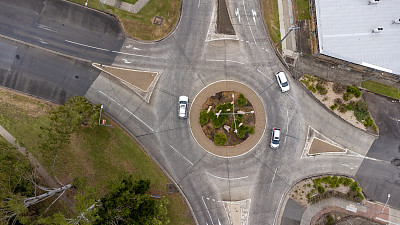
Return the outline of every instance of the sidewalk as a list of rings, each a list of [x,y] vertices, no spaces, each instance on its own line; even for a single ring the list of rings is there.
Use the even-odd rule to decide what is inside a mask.
[[[33,168],[37,169],[36,170],[39,174],[45,181],[50,188],[58,188],[60,187],[48,173],[35,157],[30,153],[28,153],[28,156],[25,148],[20,146],[17,141],[15,137],[14,137],[6,130],[0,125],[0,135],[10,143],[15,146],[20,153],[25,156],[27,156],[29,161]],[[74,211],[73,207],[74,203],[65,195],[64,194],[61,198],[67,205],[72,211]]]
[[[347,214],[366,218],[383,224],[400,225],[400,211],[386,206],[385,208],[383,203],[373,202],[368,201],[364,204],[355,203],[344,199],[336,198],[330,198],[317,203],[310,206],[304,211],[301,221],[301,225],[306,225],[313,224],[323,215],[330,212],[339,212]]]
[[[293,10],[292,1],[290,0],[278,0],[279,19],[280,27],[281,39],[290,31],[289,28],[294,27],[296,27],[294,23]],[[297,59],[298,53],[295,52],[297,51],[295,35],[295,30],[293,30],[285,39],[282,43],[282,53],[283,57],[288,56],[292,57]]]

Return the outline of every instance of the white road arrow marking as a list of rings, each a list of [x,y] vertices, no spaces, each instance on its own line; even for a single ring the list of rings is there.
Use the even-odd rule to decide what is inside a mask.
[[[126,64],[130,64],[132,62],[127,61],[129,60],[124,59],[123,60]]]
[[[142,50],[138,48],[137,48],[130,44],[126,46],[126,48],[130,48],[134,47],[132,48],[135,50]]]
[[[239,10],[237,7],[235,10],[235,11],[236,18],[237,16],[240,24],[240,17]]]
[[[256,19],[255,18],[257,15],[256,11],[252,9],[253,20],[256,25]]]

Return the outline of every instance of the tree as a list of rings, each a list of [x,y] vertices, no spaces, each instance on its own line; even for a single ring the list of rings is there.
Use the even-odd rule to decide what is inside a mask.
[[[121,182],[114,182],[108,194],[104,197],[100,199],[100,205],[95,213],[96,220],[95,220],[94,224],[111,224],[156,225],[168,224],[170,220],[166,217],[167,211],[166,206],[168,203],[167,199],[163,198],[159,200],[152,199],[151,196],[145,193],[150,187],[150,180],[144,180],[134,181],[131,175],[122,180]]]

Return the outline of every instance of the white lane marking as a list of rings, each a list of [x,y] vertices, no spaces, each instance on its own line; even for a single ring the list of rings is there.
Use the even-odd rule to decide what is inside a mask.
[[[116,53],[127,55],[134,56],[149,58],[162,58],[166,59],[166,57],[156,57],[148,56],[137,54],[123,52],[117,51],[112,51],[107,49],[95,47],[93,46],[83,44],[75,42],[69,40],[65,40],[66,42],[71,43],[73,44],[82,46],[95,49],[105,51]]]
[[[253,38],[254,43],[257,45],[257,44],[254,37],[252,30],[250,26],[249,20],[246,12],[244,0],[243,0],[243,4],[244,10],[246,17],[249,29],[250,29],[251,33],[251,34]]]
[[[217,62],[229,62],[236,63],[240,64],[245,65],[245,63],[237,61],[231,60],[220,60],[206,59],[206,61]]]
[[[352,170],[356,168],[358,168],[358,166],[356,165],[353,166],[353,163],[348,164],[342,163],[342,165],[348,167]]]
[[[285,137],[284,144],[286,143],[287,135],[289,131],[288,132],[289,124],[289,120],[288,109],[287,111],[287,126],[286,133]]]
[[[237,16],[240,24],[240,19],[239,8],[236,8],[235,11],[236,18]]]
[[[221,223],[218,218],[218,221],[219,225],[221,225]]]
[[[192,165],[194,164],[190,161],[184,156],[176,149],[171,145],[169,143],[169,146],[179,154],[188,162]]]
[[[265,74],[258,69],[256,70],[270,80],[273,80],[267,76],[265,75],[267,74]]]
[[[400,225],[400,224],[389,221],[378,217],[376,217],[376,219],[384,222],[387,223],[395,225]]]
[[[38,28],[52,32],[57,33],[57,31],[53,30],[49,27],[42,24],[38,24]]]
[[[126,64],[130,64],[132,62],[127,61],[129,60],[124,59],[123,60]]]
[[[138,117],[135,115],[130,111],[126,108],[124,106],[124,110],[131,114],[133,116],[138,120],[141,122],[153,132],[155,131],[142,120]],[[112,101],[119,105],[121,107],[123,106],[112,98],[108,96],[104,93],[102,91],[98,91],[102,94],[108,98]]]
[[[202,195],[202,200],[204,205],[205,205],[207,212],[213,225],[214,225],[214,224],[209,211],[207,206],[206,205],[205,200],[204,202],[204,198]]]
[[[105,49],[92,46],[79,43],[68,40],[65,40],[66,42],[71,43],[77,45],[83,46],[86,47],[100,50],[105,51],[111,51],[106,49]]]
[[[200,0],[198,2],[198,9],[200,5]]]
[[[293,101],[297,101],[287,92],[286,93]]]
[[[284,193],[281,198],[279,203],[278,208],[276,212],[274,221],[273,225],[277,224],[276,223],[277,218],[278,214],[278,213],[280,210],[281,205],[283,198],[285,195],[285,193]]]
[[[255,19],[257,15],[256,11],[252,9],[253,20],[256,26],[256,19]]]
[[[269,193],[271,188],[276,175],[277,169],[277,167],[274,172],[273,178],[270,184],[269,191],[268,189],[267,195],[267,197]]]
[[[204,172],[208,175],[219,179],[226,180],[235,180],[244,179],[248,178],[248,176],[235,178],[225,178],[216,176],[207,172]]]

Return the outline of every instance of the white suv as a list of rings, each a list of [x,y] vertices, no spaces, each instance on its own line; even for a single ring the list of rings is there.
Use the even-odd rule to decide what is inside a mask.
[[[277,149],[279,147],[280,139],[281,132],[279,128],[273,128],[272,130],[270,146],[273,149]]]
[[[189,98],[186,96],[180,96],[179,99],[179,103],[178,112],[179,118],[184,119],[188,118],[187,117],[188,106],[188,102]]]
[[[290,87],[288,81],[284,72],[280,71],[281,72],[277,72],[275,75],[282,92],[286,92],[289,91]]]

